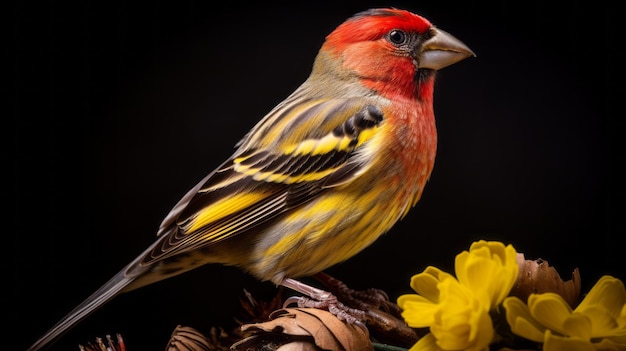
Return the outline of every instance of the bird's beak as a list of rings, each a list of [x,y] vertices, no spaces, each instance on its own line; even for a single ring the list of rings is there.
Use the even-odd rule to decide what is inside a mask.
[[[465,44],[450,34],[440,29],[434,29],[435,35],[422,44],[418,68],[424,68],[438,70],[458,62],[471,56],[477,56]]]

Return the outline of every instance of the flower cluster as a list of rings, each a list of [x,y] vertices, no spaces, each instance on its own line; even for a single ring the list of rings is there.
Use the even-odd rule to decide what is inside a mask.
[[[442,351],[446,350],[489,351],[490,347],[503,339],[501,334],[513,333],[515,337],[544,351],[578,350],[582,351],[615,350],[626,350],[626,290],[621,280],[610,276],[603,276],[575,308],[557,290],[534,293],[523,296],[514,296],[512,289],[515,284],[520,284],[517,276],[526,273],[516,259],[519,255],[511,245],[506,246],[502,243],[481,240],[473,243],[469,250],[458,254],[455,261],[456,277],[431,266],[411,278],[411,287],[418,293],[400,296],[397,303],[403,311],[402,315],[408,325],[414,328],[428,328],[429,332],[412,347],[410,351]],[[504,313],[506,317],[505,329],[493,323],[492,316]]]

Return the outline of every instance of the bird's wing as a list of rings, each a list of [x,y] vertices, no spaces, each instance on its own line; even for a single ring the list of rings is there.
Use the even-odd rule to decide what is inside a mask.
[[[357,176],[367,165],[368,157],[363,155],[362,149],[376,134],[384,118],[381,108],[372,103],[367,103],[360,99],[327,100],[301,100],[293,107],[288,99],[272,111],[240,142],[238,151],[220,167],[204,179],[181,200],[163,222],[159,233],[160,241],[144,256],[143,263],[147,264],[216,243],[244,232],[273,219],[279,214],[307,202],[324,189],[342,184]]]

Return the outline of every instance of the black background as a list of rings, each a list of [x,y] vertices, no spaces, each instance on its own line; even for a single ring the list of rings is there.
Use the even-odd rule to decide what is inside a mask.
[[[598,2],[583,3],[530,1],[440,2],[314,2],[285,5],[211,4],[199,1],[117,2],[94,3],[17,2],[8,10],[6,82],[5,120],[9,121],[5,168],[9,230],[4,245],[10,256],[2,265],[9,277],[3,304],[9,307],[10,349],[22,350],[152,242],[158,224],[180,197],[233,151],[234,145],[266,112],[305,80],[324,37],[350,15],[370,7],[392,6],[413,10],[466,43],[478,56],[440,71],[434,99],[440,141],[435,169],[421,201],[393,230],[356,257],[328,271],[354,288],[378,287],[387,291],[392,299],[409,291],[409,277],[431,264],[452,272],[454,256],[479,238],[510,243],[529,258],[546,258],[567,280],[575,267],[580,268],[585,292],[603,273],[626,278],[621,239],[625,230],[620,206],[624,195],[623,172],[623,113],[616,100],[623,97],[621,44],[617,8]],[[163,350],[171,332],[178,323],[206,331],[212,326],[231,326],[241,291],[269,288],[234,268],[209,266],[114,299],[64,337],[53,350],[77,350],[77,345],[111,333],[123,333],[129,350]]]

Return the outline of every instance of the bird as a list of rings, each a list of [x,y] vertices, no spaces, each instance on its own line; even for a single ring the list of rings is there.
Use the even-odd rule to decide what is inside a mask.
[[[349,17],[328,34],[314,59],[310,74],[300,86],[261,118],[235,145],[235,152],[187,192],[164,218],[157,231],[156,240],[139,255],[32,344],[28,351],[45,350],[82,320],[120,294],[175,276],[206,264],[234,266],[262,281],[286,287],[316,299],[323,299],[330,295],[299,280],[323,271],[356,255],[386,233],[413,208],[420,199],[433,170],[437,148],[437,134],[433,103],[435,79],[439,70],[475,55],[463,42],[433,24],[426,18],[408,10],[382,7],[363,10]]]

